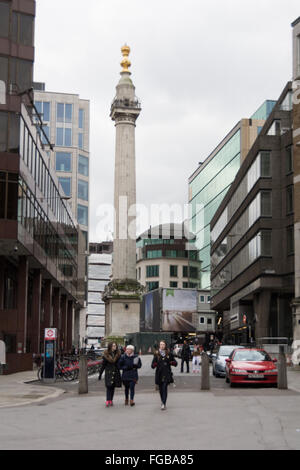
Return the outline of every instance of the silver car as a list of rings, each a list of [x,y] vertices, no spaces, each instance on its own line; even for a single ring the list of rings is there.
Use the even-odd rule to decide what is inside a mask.
[[[213,375],[216,377],[225,377],[226,374],[225,371],[226,360],[230,355],[234,349],[244,348],[242,347],[244,346],[234,345],[221,345],[217,353],[212,355],[213,371]]]

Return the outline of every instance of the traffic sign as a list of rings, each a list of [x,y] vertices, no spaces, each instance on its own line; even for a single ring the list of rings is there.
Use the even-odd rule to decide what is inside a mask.
[[[46,328],[45,331],[45,340],[53,340],[57,339],[57,329],[55,328]]]

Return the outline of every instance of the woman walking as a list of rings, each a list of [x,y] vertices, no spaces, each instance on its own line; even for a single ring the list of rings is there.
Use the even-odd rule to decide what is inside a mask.
[[[201,356],[200,349],[198,345],[195,345],[194,350],[192,356],[192,369],[193,373],[200,373]]]
[[[167,347],[165,341],[160,341],[159,346],[159,350],[155,352],[152,362],[151,368],[156,369],[155,378],[155,383],[159,388],[160,395],[161,399],[161,410],[166,410],[166,405],[168,390],[168,385],[174,382],[173,375],[171,370],[171,366],[177,366],[177,362],[172,354]]]
[[[120,368],[123,372],[122,373],[122,381],[125,388],[125,406],[129,405],[129,392],[130,394],[130,406],[135,406],[134,398],[135,390],[135,386],[138,380],[138,371],[136,371],[142,367],[142,362],[138,355],[134,353],[134,347],[130,343],[126,348],[125,353],[121,357],[119,364]]]
[[[138,355],[134,353],[134,345],[127,345],[126,349],[119,362],[119,366],[122,371],[122,381],[124,385],[125,389],[125,406],[129,405],[129,393],[130,395],[130,407],[135,405],[134,399],[135,391],[135,386],[138,381],[138,373],[137,369],[141,368],[142,365],[141,360]]]
[[[106,402],[106,407],[113,406],[113,400],[115,389],[115,387],[122,387],[121,378],[118,362],[121,356],[116,343],[112,342],[108,344],[108,348],[104,351],[102,364],[99,373],[99,380],[101,380],[101,377],[105,369]]]

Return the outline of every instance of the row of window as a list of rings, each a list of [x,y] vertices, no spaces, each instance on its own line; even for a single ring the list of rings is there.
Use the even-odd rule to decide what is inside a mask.
[[[14,11],[11,12],[10,9],[11,3],[0,1],[0,36],[3,37],[8,38],[13,42],[27,46],[33,46],[34,17],[26,14]]]
[[[214,269],[241,239],[258,218],[263,217],[272,217],[272,191],[261,191],[255,197],[241,216],[231,229],[224,239],[220,242],[214,251],[211,259],[212,269]]]
[[[228,204],[215,225],[211,232],[211,238],[213,244],[224,229],[231,218],[251,190],[260,177],[271,177],[271,152],[267,151],[263,151],[258,153],[247,173],[232,196]]]
[[[73,140],[72,137],[72,128],[66,127],[57,127],[56,130],[56,137],[55,144],[56,146],[65,147],[72,147]],[[47,125],[43,125],[43,129],[44,133],[40,132],[41,138],[43,144],[48,144],[47,140],[50,141],[50,127]],[[84,146],[83,135],[82,133],[78,133],[78,148],[82,150]],[[47,137],[47,139],[46,139],[44,135],[45,133]]]
[[[212,280],[212,289],[215,295],[218,291],[222,289],[260,256],[265,256],[269,257],[272,256],[272,234],[271,230],[262,230],[256,234],[237,254]]]
[[[74,229],[73,233],[68,233],[68,237],[64,240],[58,235],[46,214],[33,194],[22,179],[16,174],[5,172],[0,172],[0,219],[6,219],[17,220],[43,249],[47,255],[51,258],[64,275],[75,276],[77,269],[76,259],[77,255],[77,231]],[[68,248],[65,244],[68,243]]]
[[[167,258],[189,258],[189,251],[185,250],[164,250],[166,251],[160,250],[148,250],[146,254],[146,258],[149,259],[166,257]]]
[[[0,80],[5,82],[6,86],[12,85],[12,89],[16,92],[20,92],[32,87],[33,67],[32,61],[16,58],[14,57],[0,56]]]
[[[65,103],[56,103],[56,122],[61,123],[73,123],[73,104]],[[35,101],[35,105],[37,110],[41,116],[43,122],[50,122],[51,118],[50,119],[51,113],[51,103],[46,101]],[[84,109],[80,108],[78,116],[78,128],[83,130],[84,126]]]
[[[78,179],[78,189],[77,196],[78,198],[83,200],[88,201],[88,182],[83,180]],[[72,194],[72,189],[71,191],[72,185],[72,179],[69,177],[58,177],[60,183],[63,189],[66,196],[71,196]]]
[[[197,279],[198,277],[198,268],[193,266],[182,266],[182,277],[188,278],[192,278]],[[159,270],[160,266],[158,265],[152,265],[150,266],[146,266],[146,276],[147,278],[152,277],[159,277]],[[170,265],[169,268],[169,273],[170,277],[178,277],[178,266],[176,265]],[[138,274],[140,277],[140,272],[141,268],[138,268]]]
[[[59,192],[46,164],[22,116],[21,115],[20,124],[20,155],[33,177],[45,198],[48,201],[51,208],[57,219],[60,223],[70,227],[75,230],[74,225],[67,208],[61,197]]]
[[[69,152],[56,152],[56,161],[55,165],[56,171],[63,172],[72,172],[72,154]],[[83,155],[79,155],[78,158],[78,173],[84,176],[89,176],[89,159]]]
[[[146,288],[148,292],[152,290],[160,288],[159,287],[159,282],[157,281],[149,281],[151,282],[146,282]],[[182,288],[196,288],[198,287],[197,283],[187,282],[182,282]],[[178,286],[178,282],[174,281],[170,281],[169,286],[171,288],[177,288],[181,286]]]

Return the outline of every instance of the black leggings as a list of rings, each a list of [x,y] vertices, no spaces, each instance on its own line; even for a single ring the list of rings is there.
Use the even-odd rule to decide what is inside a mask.
[[[165,405],[167,400],[168,388],[168,383],[164,382],[159,385],[159,389],[162,403]]]
[[[107,401],[113,401],[114,394],[115,390],[115,386],[111,386],[106,388],[106,397]]]
[[[130,399],[132,400],[134,399],[135,389],[135,382],[133,381],[124,381],[123,383],[125,387],[125,397],[128,401],[129,395],[129,390],[130,392]]]

